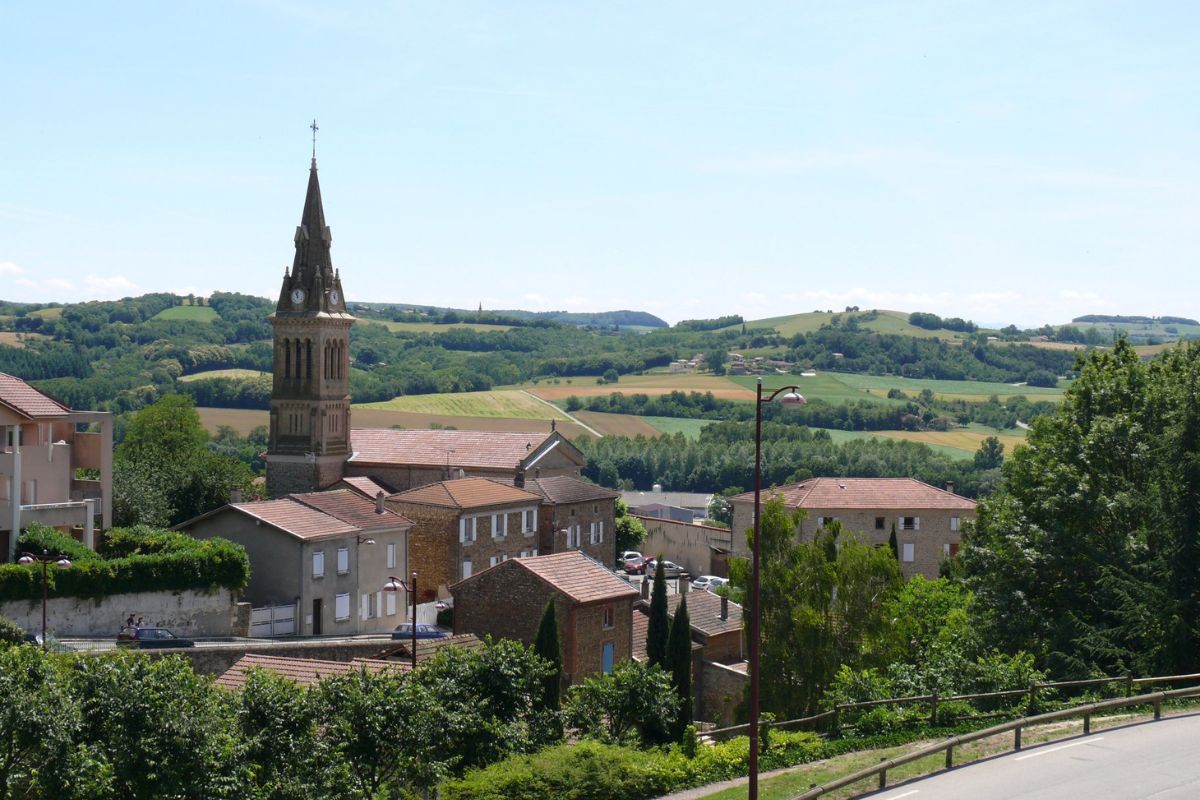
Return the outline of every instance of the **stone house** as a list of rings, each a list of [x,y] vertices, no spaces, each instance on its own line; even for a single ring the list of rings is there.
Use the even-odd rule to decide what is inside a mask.
[[[344,475],[348,477],[365,476],[396,491],[403,491],[460,477],[480,477],[513,484],[517,471],[533,477],[579,476],[587,460],[576,447],[552,427],[546,434],[511,432],[452,430],[431,430],[353,429],[350,436],[353,453],[345,463]]]
[[[563,669],[566,682],[570,684],[599,673],[611,671],[614,664],[631,658],[633,649],[632,626],[633,604],[638,596],[638,591],[602,565],[576,550],[542,556],[511,559],[456,583],[450,590],[454,598],[454,634],[470,633],[517,640],[529,645],[534,642],[545,605],[553,598],[563,652]]]
[[[542,499],[538,539],[538,552],[543,555],[576,549],[610,568],[616,567],[615,504],[618,493],[573,477],[563,476],[538,478],[527,480],[518,472],[516,486],[539,495]]]
[[[541,496],[499,481],[479,476],[438,482],[392,495],[387,500],[387,506],[415,522],[410,545],[411,568],[418,571],[422,599],[447,595],[450,585],[510,558],[536,556],[539,552],[538,531]]]
[[[829,521],[838,520],[843,529],[864,538],[867,543],[877,546],[887,546],[893,525],[896,531],[902,573],[906,578],[918,574],[930,578],[938,577],[941,560],[957,553],[964,523],[975,518],[976,502],[953,493],[953,484],[941,489],[910,478],[814,478],[802,482],[762,490],[762,500],[765,504],[773,495],[781,495],[789,510],[801,509],[807,514],[797,528],[797,534],[809,538]],[[749,492],[729,499],[733,510],[732,541],[734,555],[749,557],[745,533],[753,524],[753,493]]]
[[[347,634],[389,631],[406,619],[405,595],[382,590],[389,576],[405,577],[410,574],[409,541],[412,522],[399,514],[346,488],[327,492],[295,494],[276,500],[229,504],[175,526],[196,538],[223,537],[245,547],[251,564],[251,578],[243,597],[255,607],[296,604],[297,633],[302,635]]]
[[[0,555],[9,561],[15,560],[17,533],[34,522],[67,531],[92,548],[97,521],[103,529],[111,528],[113,425],[111,413],[72,410],[18,378],[0,372],[0,508]],[[95,477],[80,478],[76,470],[93,470]]]

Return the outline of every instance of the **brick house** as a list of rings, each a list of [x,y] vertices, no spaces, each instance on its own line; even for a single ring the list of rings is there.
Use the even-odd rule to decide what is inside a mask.
[[[573,550],[544,556],[511,559],[456,583],[450,590],[454,598],[454,634],[470,633],[517,640],[529,645],[534,642],[545,604],[554,598],[563,654],[563,671],[568,684],[611,669],[614,664],[632,658],[632,626],[633,605],[639,594],[636,589],[581,552]]]
[[[346,634],[389,631],[406,619],[404,596],[382,590],[390,575],[406,576],[409,572],[409,538],[412,521],[348,489],[296,494],[275,500],[229,504],[177,525],[175,529],[200,539],[222,537],[245,547],[251,564],[251,578],[243,597],[255,607],[296,605],[296,633],[303,635]]]
[[[566,476],[546,477],[527,480],[519,472],[515,485],[542,497],[538,539],[539,553],[543,555],[577,549],[610,568],[616,566],[615,503],[618,493],[573,477]]]
[[[97,521],[103,530],[111,527],[113,424],[111,413],[72,410],[18,378],[0,372],[0,499],[0,557],[15,561],[18,532],[34,522],[68,531],[92,548]],[[94,470],[95,478],[84,479],[77,476],[77,469]]]
[[[798,535],[810,537],[828,521],[837,519],[844,529],[865,538],[869,544],[887,546],[893,525],[896,531],[902,572],[906,578],[918,574],[936,579],[942,559],[958,553],[963,523],[975,517],[976,502],[953,493],[953,485],[940,489],[911,478],[815,478],[762,491],[763,503],[776,494],[781,495],[789,510],[803,509],[807,515],[797,528]],[[749,557],[745,533],[753,524],[753,492],[729,498],[733,511],[733,553],[743,557]]]
[[[445,595],[450,585],[510,558],[538,555],[538,519],[541,496],[499,481],[479,476],[438,482],[392,495],[387,499],[387,506],[415,522],[410,545],[411,568],[418,572],[422,599]]]
[[[345,477],[365,476],[396,491],[402,491],[460,477],[484,477],[512,484],[517,470],[533,477],[579,476],[587,462],[581,451],[552,427],[547,433],[446,430],[353,429],[350,436],[353,453],[345,463]]]

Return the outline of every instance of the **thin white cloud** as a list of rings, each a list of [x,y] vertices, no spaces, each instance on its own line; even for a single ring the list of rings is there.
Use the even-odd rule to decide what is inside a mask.
[[[51,288],[66,290],[70,290],[74,288],[74,284],[66,279],[60,278],[52,278],[44,281],[44,285]]]
[[[25,270],[14,262],[8,261],[0,261],[0,275],[24,274]]]
[[[90,291],[109,296],[126,296],[141,292],[139,287],[123,275],[105,276],[88,275],[84,281],[85,285]]]
[[[28,288],[36,288],[38,285],[36,281],[31,280],[27,278],[17,278],[13,281],[16,285]]]

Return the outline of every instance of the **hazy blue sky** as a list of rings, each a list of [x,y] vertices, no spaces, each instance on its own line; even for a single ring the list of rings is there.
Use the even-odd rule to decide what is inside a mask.
[[[319,119],[318,158],[334,256],[350,299],[493,308],[650,310],[669,320],[740,312],[750,318],[853,305],[964,315],[986,323],[1059,323],[1084,312],[1200,315],[1200,3],[1011,2],[500,2],[352,3],[206,2],[10,3],[0,20],[0,269],[4,299],[76,301],[158,290],[276,294],[301,210],[309,160],[309,120]]]

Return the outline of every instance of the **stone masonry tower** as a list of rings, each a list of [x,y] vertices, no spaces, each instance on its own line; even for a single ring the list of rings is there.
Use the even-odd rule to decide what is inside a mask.
[[[311,166],[301,224],[296,228],[294,261],[291,270],[285,272],[276,310],[271,316],[274,349],[270,423],[270,441],[267,456],[267,491],[271,497],[326,488],[341,479],[350,450],[349,335],[354,319],[347,311],[339,274],[331,267],[331,231],[325,223],[315,156]]]

